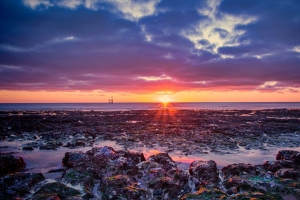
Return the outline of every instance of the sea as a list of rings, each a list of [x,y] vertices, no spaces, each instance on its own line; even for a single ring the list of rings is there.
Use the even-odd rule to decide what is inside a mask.
[[[116,103],[112,104],[106,103],[0,103],[0,111],[42,111],[40,110],[47,111],[61,110],[70,111],[115,111],[138,110],[149,110],[166,109],[164,108],[173,109],[182,109],[203,110],[201,109],[210,110],[240,110],[244,109],[249,110],[276,109],[300,109],[300,102],[187,102],[189,103],[181,102],[172,102],[168,103]]]

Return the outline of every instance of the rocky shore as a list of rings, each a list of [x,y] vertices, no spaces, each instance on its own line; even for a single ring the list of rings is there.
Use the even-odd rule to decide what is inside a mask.
[[[181,110],[162,109],[164,110],[119,111],[110,112],[94,111],[30,111],[0,112],[0,141],[31,140],[27,144],[23,146],[23,150],[32,150],[36,148],[50,150],[54,150],[62,146],[72,148],[87,146],[92,147],[94,143],[100,140],[113,140],[126,148],[133,149],[137,149],[144,146],[148,148],[152,148],[156,146],[166,147],[167,152],[178,150],[188,155],[195,154],[205,154],[212,152],[222,154],[237,152],[241,146],[248,150],[266,150],[274,148],[300,147],[300,110],[279,109],[275,110]]]
[[[300,152],[290,150],[280,150],[274,160],[268,161],[261,161],[259,165],[253,165],[244,162],[218,167],[215,161],[210,159],[196,159],[185,169],[178,167],[178,163],[171,158],[170,153],[178,151],[187,156],[198,154],[206,155],[219,154],[226,159],[227,155],[233,154],[241,149],[267,151],[271,149],[279,149],[296,148],[300,146],[300,110],[277,109],[276,110],[181,110],[164,109],[160,110],[122,111],[107,112],[97,111],[20,111],[0,112],[0,199],[104,199],[239,199],[278,199],[291,200],[300,199]],[[27,173],[26,160],[12,152],[1,152],[8,146],[2,146],[4,142],[22,142],[21,151],[34,153],[40,151],[55,152],[62,148],[71,150],[61,157],[63,166],[50,170],[47,174],[58,173],[62,178],[54,179],[45,178],[46,174],[40,173]],[[158,153],[147,158],[139,149],[144,147],[149,149],[159,147],[165,148],[165,153]],[[123,147],[123,150],[116,150],[109,146],[93,147],[102,140],[113,140]],[[88,151],[81,151],[75,150],[84,147]]]
[[[279,151],[276,157],[276,161],[267,161],[261,165],[254,165],[242,163],[229,165],[218,171],[215,161],[211,160],[206,161],[196,160],[190,164],[189,169],[178,169],[176,164],[167,153],[161,153],[151,156],[146,160],[142,153],[135,153],[124,150],[115,151],[112,147],[106,147],[94,148],[86,152],[67,152],[62,160],[63,167],[49,172],[62,171],[62,179],[58,181],[47,179],[40,173],[33,173],[19,172],[27,166],[21,157],[7,154],[0,154],[1,167],[0,190],[0,199],[23,199],[46,200],[73,199],[100,199],[104,200],[113,199],[143,199],[147,200],[164,199],[179,199],[183,200],[194,199],[265,199],[271,200],[290,199],[300,199],[300,153],[296,151],[285,150]]]

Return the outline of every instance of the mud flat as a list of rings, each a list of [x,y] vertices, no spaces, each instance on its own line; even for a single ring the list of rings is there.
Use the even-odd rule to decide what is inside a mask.
[[[34,199],[197,199],[248,199],[252,198],[265,199],[299,199],[300,183],[299,185],[300,110],[277,109],[273,110],[182,110],[163,109],[159,110],[123,111],[106,112],[98,111],[14,111],[0,112],[1,179],[0,199],[11,199],[16,197]],[[47,163],[42,168],[41,163]],[[26,185],[25,189],[22,184]]]

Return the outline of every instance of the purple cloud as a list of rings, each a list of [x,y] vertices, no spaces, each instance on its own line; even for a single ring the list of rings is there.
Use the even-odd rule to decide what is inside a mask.
[[[77,90],[88,91],[92,90],[128,92],[142,92],[170,90],[174,91],[193,90],[230,90],[289,91],[298,92],[300,87],[300,39],[298,35],[300,31],[300,4],[296,1],[281,1],[276,3],[269,1],[216,1],[191,1],[187,3],[173,0],[141,1],[93,1],[89,4],[85,1],[60,1],[48,0],[42,1],[2,0],[0,6],[0,90],[37,90],[54,91]]]

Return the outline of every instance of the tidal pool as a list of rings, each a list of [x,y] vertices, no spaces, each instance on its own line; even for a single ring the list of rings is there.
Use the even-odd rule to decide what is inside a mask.
[[[0,144],[0,150],[4,153],[13,152],[15,155],[22,156],[27,165],[27,172],[43,173],[46,178],[56,178],[62,175],[59,173],[46,173],[51,169],[56,169],[62,167],[62,160],[66,152],[84,151],[83,152],[90,150],[91,146],[69,149],[71,148],[61,147],[56,150],[41,150],[36,148],[32,151],[28,151],[22,150],[22,145],[32,141],[15,141],[11,142],[3,141]],[[270,150],[247,150],[243,147],[239,147],[238,151],[228,154],[218,154],[210,151],[208,154],[202,154],[186,155],[179,150],[175,151],[169,152],[170,157],[176,162],[178,163],[178,168],[183,169],[188,169],[190,164],[195,160],[214,160],[217,164],[219,170],[230,164],[237,163],[243,163],[255,165],[262,164],[269,159],[271,161],[276,159],[276,156],[279,150],[291,150],[300,151],[300,147],[294,148],[274,148]],[[168,149],[167,148],[157,146],[153,148],[141,147],[127,149],[130,151],[144,153],[146,159],[152,155],[164,152]],[[114,141],[103,140],[95,143],[93,147],[111,146],[116,150],[121,150],[125,148]]]

